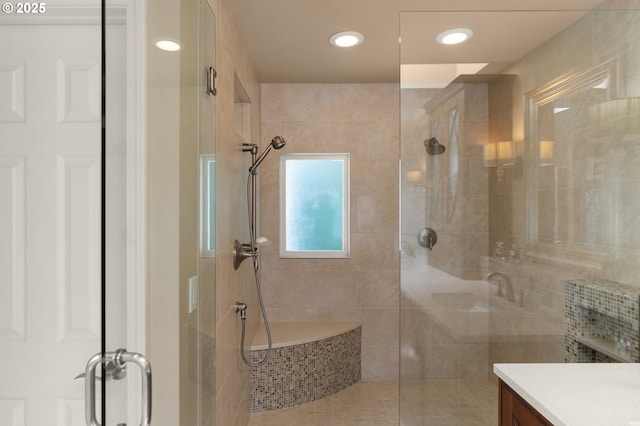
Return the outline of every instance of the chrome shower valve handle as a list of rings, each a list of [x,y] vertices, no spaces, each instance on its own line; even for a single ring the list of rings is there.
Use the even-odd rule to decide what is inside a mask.
[[[234,269],[237,270],[242,262],[247,258],[253,258],[257,257],[257,246],[255,249],[249,244],[243,244],[236,240],[234,244]]]

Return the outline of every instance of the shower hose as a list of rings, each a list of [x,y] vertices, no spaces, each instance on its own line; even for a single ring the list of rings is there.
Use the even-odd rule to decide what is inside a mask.
[[[257,293],[260,307],[268,342],[267,351],[264,358],[255,363],[248,360],[245,354],[246,320],[246,309],[241,312],[242,331],[240,352],[243,362],[250,367],[259,367],[265,364],[269,359],[272,349],[272,339],[261,290],[261,283],[259,271],[259,261],[257,249],[255,223],[256,225],[256,204],[255,173],[250,171],[247,182],[247,200],[249,221],[250,241],[251,244],[253,268]]]

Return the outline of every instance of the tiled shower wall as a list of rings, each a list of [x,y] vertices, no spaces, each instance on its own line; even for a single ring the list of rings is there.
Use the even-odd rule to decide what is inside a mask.
[[[259,315],[257,299],[250,262],[245,262],[237,272],[233,266],[233,246],[235,239],[248,242],[248,231],[246,215],[245,185],[250,156],[242,152],[242,143],[253,143],[264,146],[260,136],[260,88],[254,68],[242,43],[242,39],[233,12],[233,2],[229,0],[210,0],[216,19],[216,56],[217,86],[215,127],[216,131],[216,248],[215,269],[203,264],[202,274],[215,273],[215,281],[208,275],[201,277],[201,286],[215,287],[215,297],[208,291],[205,299],[200,301],[200,309],[210,309],[215,303],[215,316],[207,319],[215,322],[215,419],[204,419],[204,424],[210,425],[241,426],[247,424],[249,416],[249,368],[242,363],[239,352],[239,341],[241,333],[241,322],[233,307],[237,300],[245,302],[251,308],[248,317],[248,335],[257,326]],[[236,117],[236,81],[242,85],[250,102],[245,129],[238,129]],[[214,363],[212,357],[205,357],[204,362]]]
[[[270,320],[278,321],[338,320],[362,322],[362,380],[398,380],[398,312],[399,294],[398,213],[398,169],[399,149],[398,84],[262,84],[262,138],[268,140],[275,135],[282,135],[288,143],[284,149],[272,152],[261,168],[261,233],[272,241],[272,245],[261,248],[264,297]],[[281,152],[294,153],[351,153],[351,189],[350,194],[351,216],[351,255],[349,259],[280,259],[278,251],[279,235],[279,167],[278,156]]]

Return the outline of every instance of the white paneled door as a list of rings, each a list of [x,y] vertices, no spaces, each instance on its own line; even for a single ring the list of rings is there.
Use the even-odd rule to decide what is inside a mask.
[[[4,3],[0,20],[0,426],[86,425],[85,378],[81,376],[90,358],[103,350],[113,351],[126,344],[125,286],[126,282],[126,150],[124,97],[126,69],[124,48],[108,55],[106,85],[113,93],[107,92],[107,130],[103,135],[103,71],[101,6],[85,0],[82,5],[62,8],[51,2],[37,4],[40,10],[26,14],[22,3]],[[114,394],[108,404],[106,425],[125,423],[126,407],[115,408],[117,400],[126,404],[127,381],[108,378],[107,395]],[[107,45],[125,45],[125,25],[119,25],[117,15],[108,31]],[[97,420],[102,423],[102,388],[97,381]],[[106,159],[106,202],[103,202],[103,154]],[[138,367],[130,366],[128,376],[139,376]],[[104,300],[112,304],[106,315]]]

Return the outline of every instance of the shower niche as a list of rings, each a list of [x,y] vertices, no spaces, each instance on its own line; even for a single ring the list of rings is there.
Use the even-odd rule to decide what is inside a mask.
[[[565,362],[589,363],[602,362],[640,362],[639,338],[640,334],[639,320],[640,302],[640,289],[630,286],[608,281],[570,280],[565,283],[566,311]]]

